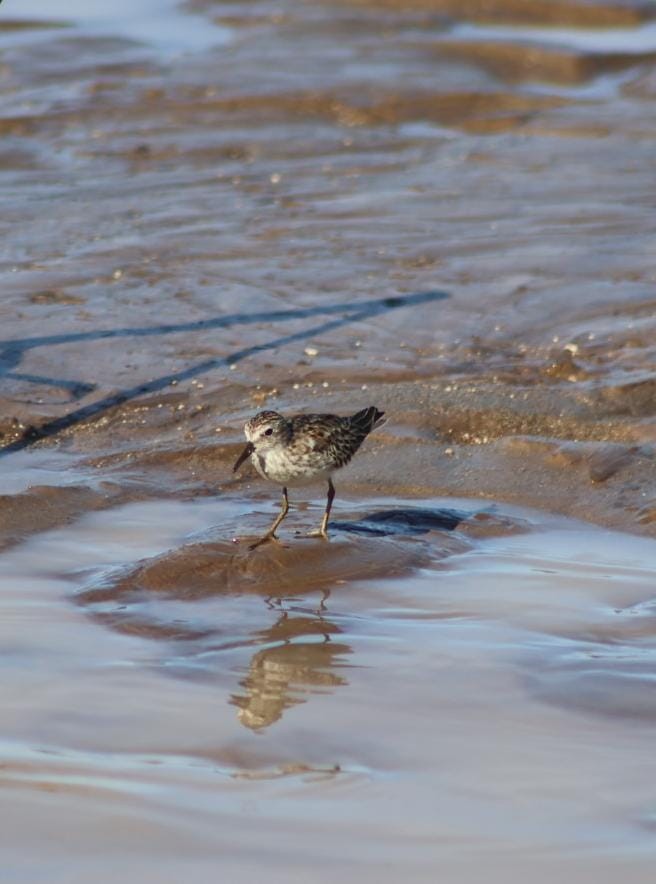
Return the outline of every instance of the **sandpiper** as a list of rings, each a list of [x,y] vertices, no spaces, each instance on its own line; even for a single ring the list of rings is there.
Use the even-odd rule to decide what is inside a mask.
[[[244,431],[248,442],[234,465],[235,472],[249,456],[257,472],[264,478],[282,485],[281,511],[265,535],[249,547],[252,549],[277,537],[275,533],[289,510],[288,487],[307,484],[320,480],[328,480],[327,504],[319,530],[309,535],[327,538],[328,521],[335,493],[332,478],[333,472],[347,464],[370,432],[382,423],[383,412],[371,406],[350,416],[339,416],[331,414],[301,414],[286,418],[275,411],[262,411],[245,424]]]

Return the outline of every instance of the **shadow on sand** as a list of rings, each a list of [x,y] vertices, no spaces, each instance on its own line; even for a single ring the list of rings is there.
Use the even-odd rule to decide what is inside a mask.
[[[186,381],[214,370],[235,364],[255,354],[307,339],[402,308],[414,307],[448,298],[448,293],[441,291],[429,291],[402,296],[382,298],[363,302],[264,312],[235,314],[188,323],[94,331],[27,338],[0,342],[0,377],[53,385],[67,389],[74,399],[80,399],[96,390],[94,385],[83,381],[52,379],[21,372],[20,368],[24,355],[37,348],[87,341],[105,341],[111,339],[158,337],[177,333],[223,329],[260,323],[281,323],[323,316],[334,317],[301,331],[276,337],[265,343],[242,348],[225,356],[204,360],[182,370],[165,374],[148,381],[110,393],[97,400],[37,426],[29,426],[21,437],[0,448],[0,456],[29,447],[37,441],[53,436],[82,422],[99,417],[109,410],[143,395],[157,393],[174,383]]]
[[[425,534],[433,530],[454,530],[469,514],[449,509],[435,509],[419,507],[383,510],[371,513],[356,521],[345,521],[337,520],[331,521],[329,526],[331,530],[370,536],[408,536]]]

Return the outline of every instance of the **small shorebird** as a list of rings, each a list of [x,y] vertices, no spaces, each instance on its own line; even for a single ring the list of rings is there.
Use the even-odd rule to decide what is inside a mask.
[[[328,521],[335,493],[331,473],[347,464],[370,432],[382,423],[384,413],[372,406],[346,417],[330,414],[301,414],[286,418],[275,411],[262,411],[245,424],[244,431],[248,442],[234,465],[235,472],[249,456],[257,472],[264,478],[282,485],[281,511],[265,535],[250,547],[252,549],[276,537],[275,532],[289,511],[288,487],[308,484],[321,479],[328,481],[327,505],[319,530],[309,535],[326,538]]]

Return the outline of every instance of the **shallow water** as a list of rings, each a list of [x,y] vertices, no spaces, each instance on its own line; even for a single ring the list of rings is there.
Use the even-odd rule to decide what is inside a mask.
[[[154,48],[165,56],[174,53],[200,51],[226,42],[231,35],[228,29],[210,25],[205,17],[191,14],[189,10],[182,14],[179,3],[174,0],[159,2],[152,0],[117,0],[110,5],[100,0],[66,0],[54,7],[37,0],[4,0],[2,11],[6,16],[37,23],[54,21],[58,26],[71,29],[89,36],[120,36]],[[25,35],[17,31],[10,38],[10,43],[25,42]]]
[[[3,189],[3,297],[0,303],[0,840],[3,880],[94,881],[244,881],[501,881],[652,882],[655,856],[654,717],[656,472],[653,145],[656,135],[653,16],[640,4],[455,0],[322,3],[214,2],[101,4],[3,2],[0,23],[0,179]],[[245,419],[261,408],[345,413],[373,403],[389,416],[340,476],[329,545],[296,536],[318,524],[323,506],[319,489],[294,498],[281,546],[246,547],[274,518],[277,492],[247,474],[232,475]]]
[[[262,518],[236,498],[134,504],[83,518],[2,553],[3,855],[16,874],[110,881],[123,863],[147,880],[175,880],[189,862],[203,876],[218,862],[232,880],[247,880],[262,863],[272,880],[329,880],[337,871],[354,881],[361,874],[426,881],[438,872],[462,874],[471,881],[489,861],[500,875],[517,875],[530,865],[540,881],[559,868],[577,869],[577,880],[610,880],[627,863],[647,882],[654,859],[654,542],[505,506],[467,500],[422,501],[422,509],[450,508],[466,518],[454,530],[374,537],[337,530],[329,544],[293,537],[293,521],[305,523],[320,512],[321,502],[294,514],[283,546],[238,553],[267,563],[227,590],[220,584],[221,552],[215,553],[215,587],[192,564],[199,552]],[[391,507],[413,512],[417,501],[368,501],[366,505],[342,501],[340,516],[353,519]],[[347,579],[348,568],[331,574],[330,562],[366,560],[363,549],[373,543],[372,578]],[[190,567],[166,570],[167,587],[147,581],[161,557],[187,556]],[[292,593],[275,597],[276,562],[296,571]],[[24,849],[39,840],[39,855],[27,858]],[[375,570],[373,563],[386,560],[388,577]],[[328,568],[317,589],[317,568]]]

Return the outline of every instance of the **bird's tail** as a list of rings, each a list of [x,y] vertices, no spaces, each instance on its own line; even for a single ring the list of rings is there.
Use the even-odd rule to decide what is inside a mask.
[[[371,406],[358,412],[351,416],[350,421],[352,426],[358,430],[364,435],[368,435],[372,430],[384,423],[384,412],[380,411],[375,407]]]

